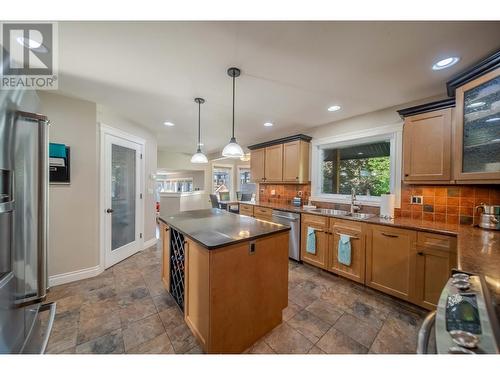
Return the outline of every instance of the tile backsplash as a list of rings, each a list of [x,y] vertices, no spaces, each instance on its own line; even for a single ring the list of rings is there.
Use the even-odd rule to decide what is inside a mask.
[[[482,203],[492,205],[500,205],[500,186],[490,185],[472,185],[452,186],[412,185],[402,184],[401,199],[401,208],[395,210],[395,216],[416,219],[420,219],[451,224],[472,224],[474,215],[476,215],[476,220],[479,215],[474,208]],[[410,204],[411,195],[423,196],[423,204]]]
[[[272,203],[287,204],[291,204],[291,200],[295,197],[301,195],[302,200],[302,204],[307,204],[311,193],[311,187],[310,182],[306,184],[259,184],[258,188],[259,190],[259,201],[262,202]],[[274,190],[274,195],[272,194]]]

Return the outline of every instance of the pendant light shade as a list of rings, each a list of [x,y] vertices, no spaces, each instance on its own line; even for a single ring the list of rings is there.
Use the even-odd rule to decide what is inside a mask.
[[[194,100],[198,105],[198,145],[196,153],[192,156],[191,161],[191,163],[198,164],[204,164],[208,163],[208,160],[205,154],[202,153],[201,148],[201,105],[206,101],[202,98],[195,98]]]
[[[244,156],[243,148],[238,144],[234,135],[235,121],[235,78],[241,75],[240,69],[234,67],[230,67],[227,72],[229,76],[233,78],[233,99],[232,122],[232,136],[229,143],[225,146],[222,152],[222,156],[226,157],[235,158],[239,158]]]

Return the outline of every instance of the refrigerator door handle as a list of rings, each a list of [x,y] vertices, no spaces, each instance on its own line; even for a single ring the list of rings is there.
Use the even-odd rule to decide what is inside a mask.
[[[37,282],[38,286],[37,298],[45,298],[47,289],[47,254],[48,240],[47,236],[48,230],[48,188],[49,180],[48,157],[48,128],[49,122],[46,120],[38,120],[39,125],[38,129],[39,135],[39,148],[41,155],[39,165],[39,177],[40,175],[38,190],[38,222],[39,226],[37,242],[38,262],[38,278]]]

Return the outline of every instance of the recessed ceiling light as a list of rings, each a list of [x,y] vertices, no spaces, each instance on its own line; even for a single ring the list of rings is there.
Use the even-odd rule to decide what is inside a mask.
[[[272,127],[274,124],[270,122],[267,122],[263,124],[265,125],[263,126],[268,127]]]
[[[356,153],[359,155],[363,155],[365,153],[361,152]]]
[[[487,122],[493,122],[500,121],[500,117],[493,117],[495,118],[490,118],[485,121]]]
[[[440,70],[445,69],[454,65],[459,62],[460,58],[458,57],[450,57],[440,60],[433,64],[432,69],[435,70]]]
[[[328,110],[328,111],[333,112],[340,110],[342,108],[338,105],[333,105],[329,107]]]
[[[204,146],[204,144],[202,143],[198,143],[198,146]]]
[[[485,102],[474,102],[472,103],[468,105],[467,104],[467,108],[477,108],[482,106],[486,104]]]
[[[167,121],[163,123],[165,124],[163,125],[170,127],[175,126],[175,124],[171,122]]]

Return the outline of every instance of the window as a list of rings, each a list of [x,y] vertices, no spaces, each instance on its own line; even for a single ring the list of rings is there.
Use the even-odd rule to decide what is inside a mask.
[[[238,167],[238,191],[244,194],[255,194],[256,192],[256,184],[251,182],[250,175],[250,168],[248,167]]]
[[[232,188],[232,167],[214,166],[213,169],[213,193],[227,192],[231,192]]]
[[[157,179],[157,187],[159,192],[193,192],[193,178],[173,178],[169,179]]]
[[[379,196],[390,192],[390,140],[386,140],[380,142],[363,144],[341,147],[331,147],[323,149],[322,156],[321,171],[322,179],[321,190],[322,194],[351,194],[351,191],[354,187],[356,194],[370,196]]]
[[[366,205],[379,205],[381,194],[394,193],[396,197],[397,207],[400,198],[401,162],[402,124],[372,129],[367,131],[320,139],[313,141],[312,160],[312,195],[311,200],[344,203],[349,203],[352,189],[356,192],[357,200]]]

